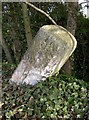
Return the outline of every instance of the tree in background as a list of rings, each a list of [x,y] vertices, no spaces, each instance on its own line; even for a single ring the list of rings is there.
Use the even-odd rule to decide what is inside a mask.
[[[7,45],[3,37],[2,40],[3,41],[0,41],[3,49],[5,53],[6,57],[8,61],[8,62],[12,64],[13,62],[11,54]],[[0,40],[1,40],[1,39],[0,38]]]
[[[32,40],[32,35],[30,25],[30,17],[28,13],[27,3],[26,5],[26,3],[22,3],[22,7],[23,15],[24,24],[26,37],[28,48],[30,48]]]
[[[75,50],[74,57],[74,71],[75,75],[77,78],[85,80],[85,81],[89,81],[89,72],[88,74],[89,68],[89,19],[82,16],[84,15],[80,14],[77,18],[77,27],[75,37],[76,37],[78,42],[77,49]]]
[[[67,7],[66,7],[68,12],[67,25],[67,30],[73,34],[71,35],[75,35],[76,25],[77,9],[78,5],[78,3],[76,2],[68,2],[66,3]],[[66,75],[67,74],[71,75],[72,69],[72,62],[71,57],[65,64],[63,67],[63,71]]]
[[[18,64],[19,63],[21,58],[25,51],[27,47],[27,45],[25,48],[26,43],[25,38],[26,40],[25,35],[24,28],[23,19],[22,10],[21,3],[2,3],[2,12],[3,10],[2,16],[3,20],[2,21],[2,25],[3,39],[5,39],[10,52],[15,64]]]

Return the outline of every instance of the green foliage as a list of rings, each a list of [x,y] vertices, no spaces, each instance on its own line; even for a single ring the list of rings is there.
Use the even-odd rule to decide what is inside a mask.
[[[13,59],[16,65],[17,64],[18,64],[22,56],[26,50],[27,49],[26,40],[24,27],[23,18],[21,6],[21,3],[14,3],[10,2],[12,3],[8,2],[8,3],[3,2],[2,5],[2,29],[3,37],[5,40],[9,48],[10,52],[13,57]],[[4,60],[6,60],[5,55],[3,50],[3,56]]]
[[[3,116],[3,120],[7,119],[12,120],[12,119],[21,120],[19,119],[26,120],[35,118],[41,120],[42,118],[52,120],[50,119],[71,118],[69,119],[82,118],[89,119],[89,85],[83,81],[78,80],[72,77],[70,77],[63,75],[57,75],[59,76],[54,76],[49,78],[45,81],[39,83],[33,87],[28,85],[29,86],[24,85],[18,86],[14,85],[10,85],[6,79],[3,83],[3,107],[2,105],[3,112],[2,110]]]
[[[11,78],[10,77],[14,71],[16,67],[16,65],[15,64],[11,64],[8,62],[9,61],[3,60],[2,65],[2,77],[3,79],[7,78]]]
[[[83,79],[85,81],[89,81],[89,73],[88,75],[89,67],[89,19],[84,18],[83,15],[80,14],[77,18],[77,27],[75,36],[77,40],[78,44],[76,49],[75,51],[74,64],[74,68],[76,69],[74,69],[76,77],[80,79]]]
[[[76,51],[73,53],[75,53],[74,60],[74,64],[73,69],[74,67],[73,75],[75,72],[75,76],[79,79],[83,79],[85,81],[89,81],[89,73],[88,75],[89,67],[89,40],[88,35],[89,37],[89,19],[86,19],[83,15],[78,12],[80,14],[78,14],[76,22],[77,22],[77,27],[75,36],[78,43],[77,46]],[[37,3],[39,4],[34,4],[38,7],[42,9],[46,12],[56,21],[58,25],[60,25],[66,28],[67,16],[66,8],[63,4],[53,3]],[[38,28],[45,24],[52,24],[50,20],[40,13],[36,11],[32,8],[30,9],[31,11],[31,15],[32,13],[31,18],[32,28],[33,32],[35,29],[35,31],[39,30],[37,28],[38,26]]]

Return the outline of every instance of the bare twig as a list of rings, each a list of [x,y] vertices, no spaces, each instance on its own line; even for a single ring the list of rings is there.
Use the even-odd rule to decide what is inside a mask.
[[[32,4],[26,1],[24,2],[36,10],[40,12],[50,19],[54,25],[58,25],[57,24],[52,18],[53,17],[50,17],[47,13],[42,10],[38,8]]]
[[[89,1],[86,1],[79,4],[80,5],[81,5],[89,2]]]

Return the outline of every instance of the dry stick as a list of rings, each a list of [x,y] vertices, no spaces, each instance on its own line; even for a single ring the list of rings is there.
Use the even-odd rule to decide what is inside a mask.
[[[34,4],[28,3],[26,0],[25,3],[32,7],[36,10],[40,12],[50,19],[54,25],[58,25],[57,24],[47,13],[33,5]]]
[[[89,1],[86,1],[79,4],[80,5],[81,5],[89,2]]]

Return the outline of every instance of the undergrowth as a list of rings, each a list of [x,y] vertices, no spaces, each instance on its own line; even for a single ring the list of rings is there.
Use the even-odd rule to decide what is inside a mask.
[[[33,87],[28,85],[20,85],[18,86],[14,84],[12,85],[10,85],[8,80],[4,80],[3,83],[3,100],[2,113],[3,115],[2,120],[31,120],[35,119],[36,120],[40,120],[44,119],[49,120],[56,119],[54,120],[67,119],[76,119],[78,118],[89,119],[89,84],[83,81],[84,80],[79,80],[72,77],[70,77],[63,75],[57,75],[59,76],[54,76],[50,77],[45,81],[39,83]]]

